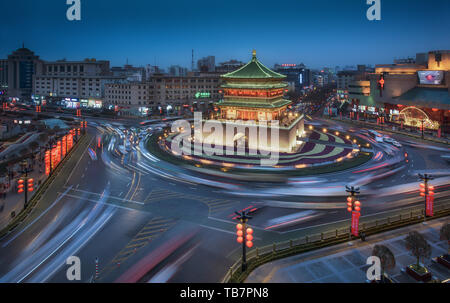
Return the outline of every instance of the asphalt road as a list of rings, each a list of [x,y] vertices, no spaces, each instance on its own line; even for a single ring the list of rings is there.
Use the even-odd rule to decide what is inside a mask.
[[[88,117],[89,131],[88,146],[83,146],[61,173],[37,210],[12,233],[0,240],[0,282],[67,282],[66,272],[69,267],[65,260],[71,255],[81,259],[81,282],[112,282],[116,281],[137,282],[218,282],[238,257],[241,247],[236,241],[233,211],[244,209],[257,209],[250,223],[255,230],[255,245],[260,246],[301,236],[334,220],[344,227],[349,216],[345,208],[345,193],[337,194],[347,183],[364,181],[362,187],[366,192],[363,203],[363,215],[375,215],[387,210],[401,211],[408,207],[423,203],[417,193],[417,188],[398,189],[397,194],[387,193],[385,189],[411,183],[418,184],[415,172],[423,170],[448,170],[448,164],[440,158],[442,151],[440,145],[424,143],[417,147],[413,139],[394,136],[405,148],[393,156],[384,155],[380,162],[372,161],[360,167],[343,172],[311,177],[294,178],[283,184],[256,184],[252,182],[233,182],[237,187],[228,187],[229,180],[213,179],[216,183],[213,187],[201,173],[194,173],[155,158],[145,151],[144,140],[128,148],[119,146],[123,143],[119,123],[128,129],[139,126],[137,122],[125,121],[105,123]],[[391,169],[371,169],[403,153],[408,152],[408,163],[403,158],[394,174]],[[437,200],[447,196],[446,187],[441,187],[437,191]],[[373,144],[376,151],[385,152],[386,146]],[[323,195],[316,195],[314,190],[323,191]],[[350,131],[348,126],[342,125],[343,130]],[[98,274],[96,274],[96,258],[98,262]]]

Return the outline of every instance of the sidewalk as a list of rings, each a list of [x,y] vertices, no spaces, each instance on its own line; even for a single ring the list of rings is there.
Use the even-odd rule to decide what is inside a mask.
[[[24,206],[24,193],[19,194],[16,189],[17,182],[20,176],[11,180],[11,184],[9,190],[6,194],[6,199],[0,198],[0,231],[4,228],[23,210]],[[28,176],[34,178],[34,191],[28,194],[28,201],[32,198],[33,194],[37,191],[39,185],[43,183],[47,177],[44,172],[39,172],[40,163],[36,163],[33,168],[32,172],[28,174]],[[43,167],[41,171],[44,171]],[[12,215],[14,211],[14,216]]]
[[[402,271],[407,265],[417,261],[405,248],[404,239],[410,231],[416,230],[425,237],[432,248],[431,258],[447,253],[448,246],[447,241],[439,241],[439,230],[444,223],[450,221],[449,216],[436,220],[430,221],[425,224],[418,224],[368,237],[366,243],[358,240],[337,245],[271,262],[263,265],[254,270],[245,281],[249,283],[259,283],[263,282],[278,283],[366,283],[366,271],[369,266],[366,262],[375,244],[382,244],[388,247],[395,255],[396,265],[394,269],[386,271],[395,282],[406,283],[415,283],[414,279]],[[443,280],[450,278],[450,270],[439,264],[434,263],[430,258],[423,262],[432,273],[433,277]]]
[[[379,125],[373,122],[357,120],[351,120],[345,116],[341,119],[338,117],[328,117],[324,116],[323,118],[329,120],[348,123],[358,125],[362,125],[362,126],[389,132],[421,139],[421,132],[412,132],[405,130],[400,130],[398,125],[388,124]],[[432,136],[425,134],[424,136],[424,140],[430,141],[443,144],[450,144],[450,139],[446,138],[439,138],[436,136]]]

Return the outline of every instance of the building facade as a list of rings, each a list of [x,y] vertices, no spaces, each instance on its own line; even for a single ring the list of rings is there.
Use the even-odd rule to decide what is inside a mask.
[[[428,52],[428,56],[421,55],[417,61],[399,62],[392,64],[384,64],[376,65],[374,73],[368,74],[366,81],[361,81],[360,88],[348,92],[353,111],[357,111],[367,115],[383,116],[391,122],[398,123],[401,127],[406,126],[415,127],[438,131],[439,136],[441,132],[450,133],[450,50],[441,50]],[[363,95],[358,89],[364,88]],[[423,57],[427,57],[427,62],[423,62]]]
[[[131,65],[127,64],[122,67],[112,67],[111,70],[112,75],[116,77],[122,77],[126,78],[127,81],[134,82],[138,82],[145,81],[146,77],[146,69],[143,67],[135,67]]]
[[[33,78],[33,95],[35,102],[39,100],[47,100],[55,102],[70,102],[69,107],[82,107],[82,104],[95,104],[97,108],[99,103],[102,104],[105,93],[105,85],[109,83],[122,83],[126,81],[126,75],[114,76],[109,67],[109,61],[98,61],[94,59],[86,59],[83,61],[69,61],[63,60],[51,62],[43,62],[42,67]]]
[[[197,71],[202,72],[215,72],[215,56],[208,56],[203,58],[202,58],[197,61]]]
[[[210,111],[214,108],[213,104],[219,100],[222,96],[220,88],[220,79],[218,74],[214,73],[189,73],[185,76],[173,76],[166,74],[153,74],[151,78],[147,81],[139,83],[117,84],[106,84],[105,101],[106,105],[116,105],[120,108],[126,109],[146,107],[153,113],[178,113],[182,114],[186,111]]]
[[[286,76],[286,82],[288,82],[289,86],[293,88],[294,90],[298,91],[311,84],[311,74],[310,70],[305,68],[305,65],[301,63],[302,64],[275,64],[274,69],[276,72],[282,74]]]
[[[6,98],[8,86],[8,60],[4,59],[0,59],[0,99]]]
[[[24,47],[23,47],[10,54],[7,59],[8,63],[8,97],[11,99],[15,99],[27,102],[27,101],[31,101],[31,96],[33,92],[33,74],[41,72],[43,62],[32,51]]]
[[[231,60],[219,63],[219,65],[215,67],[215,72],[221,74],[225,74],[233,71],[238,69],[244,65],[245,64],[241,61],[235,60],[236,59],[231,59]]]

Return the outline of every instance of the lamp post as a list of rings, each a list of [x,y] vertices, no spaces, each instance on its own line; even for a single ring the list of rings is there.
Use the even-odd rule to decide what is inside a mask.
[[[424,138],[424,120],[422,117],[421,122],[421,137],[423,141]]]
[[[420,183],[420,196],[423,196],[425,199],[425,208],[424,221],[426,221],[426,217],[429,216],[433,216],[433,212],[434,192],[434,186],[429,185],[429,181],[435,179],[429,174],[421,174],[419,173],[418,175],[420,179],[424,183]]]
[[[28,163],[25,159],[21,164],[22,168],[22,171],[21,171],[24,175],[24,177],[20,178],[18,181],[18,193],[20,193],[24,192],[24,207],[26,207],[28,202],[28,192],[32,192],[34,190],[33,186],[34,187],[33,183],[34,179],[28,177],[28,173],[29,171],[28,167]]]
[[[242,272],[243,272],[247,269],[246,254],[246,247],[252,248],[253,244],[253,230],[250,228],[246,228],[246,224],[252,217],[248,215],[249,213],[250,212],[244,210],[239,213],[240,212],[235,212],[238,216],[240,223],[236,225],[237,231],[236,233],[238,237],[237,236],[237,241],[238,243],[242,243],[242,254],[243,252],[242,261]]]

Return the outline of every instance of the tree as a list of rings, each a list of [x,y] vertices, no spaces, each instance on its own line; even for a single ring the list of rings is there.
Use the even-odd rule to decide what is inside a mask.
[[[416,269],[417,270],[421,269],[420,268],[420,258],[429,258],[431,254],[431,246],[428,244],[426,239],[419,233],[415,231],[411,231],[405,239],[406,243],[405,242],[406,249],[410,251],[413,256],[417,258]]]
[[[381,276],[382,282],[384,280],[384,276],[385,270],[393,269],[394,268],[396,264],[395,257],[391,250],[387,247],[383,245],[375,245],[372,251],[372,256],[376,256],[380,259],[381,271]]]
[[[442,240],[446,240],[448,243],[448,255],[450,255],[450,223],[444,223],[440,230],[440,239]]]
[[[27,155],[29,153],[29,149],[26,147],[25,147],[23,148],[19,151],[19,153],[22,157],[23,156]]]
[[[41,133],[38,138],[41,143],[46,143],[48,139],[48,134],[46,133]]]
[[[39,148],[39,144],[35,141],[34,141],[30,143],[29,146],[33,152],[35,150],[38,148]]]

